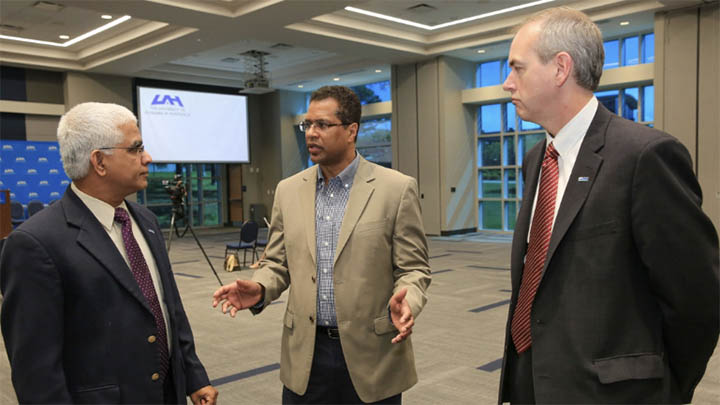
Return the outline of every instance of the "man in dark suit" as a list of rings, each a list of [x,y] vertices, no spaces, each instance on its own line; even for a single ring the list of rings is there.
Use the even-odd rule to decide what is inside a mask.
[[[2,332],[12,371],[12,381],[20,403],[185,403],[189,394],[194,404],[214,404],[217,394],[196,354],[191,330],[176,286],[158,222],[152,212],[137,204],[127,201],[125,197],[146,187],[150,156],[144,149],[135,116],[125,108],[114,104],[84,103],[73,108],[60,119],[58,136],[64,168],[72,182],[62,199],[33,216],[9,236],[0,257],[0,288],[3,294],[1,320]]]
[[[604,57],[602,36],[597,26],[582,12],[557,7],[533,16],[519,28],[510,48],[509,61],[512,70],[504,84],[521,119],[541,124],[547,132],[546,140],[528,152],[523,168],[525,191],[515,230],[511,258],[512,294],[508,320],[499,402],[518,403],[689,403],[717,342],[719,322],[718,240],[716,230],[701,209],[701,193],[687,150],[671,135],[622,119],[601,106],[593,95],[601,76]]]

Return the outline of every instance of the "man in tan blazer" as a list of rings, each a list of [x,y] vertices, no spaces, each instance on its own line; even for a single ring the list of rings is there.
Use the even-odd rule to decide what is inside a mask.
[[[412,346],[409,338],[414,322],[427,301],[426,292],[431,280],[426,241],[421,218],[416,181],[411,177],[366,161],[354,150],[362,112],[358,97],[348,87],[328,86],[313,92],[305,121],[301,125],[311,159],[316,165],[280,182],[277,187],[265,259],[250,281],[238,280],[215,291],[213,306],[222,303],[222,310],[234,316],[238,310],[249,308],[254,313],[258,313],[291,286],[283,329],[280,378],[284,384],[283,404],[326,403],[401,403],[401,393],[417,383]]]

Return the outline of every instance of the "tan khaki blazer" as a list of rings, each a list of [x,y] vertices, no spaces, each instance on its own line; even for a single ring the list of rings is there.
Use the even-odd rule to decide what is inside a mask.
[[[407,300],[416,319],[427,301],[426,290],[431,282],[427,245],[422,222],[416,181],[411,177],[366,161],[361,156],[340,230],[334,265],[334,284],[336,312],[342,347],[351,379],[360,398],[366,402],[374,402],[405,391],[417,382],[411,339],[392,345],[391,340],[397,332],[388,317],[388,303],[393,293],[404,287],[408,289]],[[316,328],[316,271],[315,200],[318,167],[314,166],[280,182],[276,190],[265,262],[252,278],[265,287],[265,305],[269,304],[290,286],[289,298],[283,326],[280,379],[290,389],[301,396],[307,389],[313,357]]]

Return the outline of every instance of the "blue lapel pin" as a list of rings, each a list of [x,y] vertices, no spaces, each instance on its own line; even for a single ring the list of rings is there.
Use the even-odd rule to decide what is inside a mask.
[[[578,177],[578,182],[587,182],[589,181],[589,177],[587,177],[581,176],[583,177]]]

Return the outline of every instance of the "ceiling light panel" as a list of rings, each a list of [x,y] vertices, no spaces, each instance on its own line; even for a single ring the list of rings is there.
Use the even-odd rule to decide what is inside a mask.
[[[46,45],[56,47],[67,47],[128,20],[129,16],[112,20],[102,20],[96,11],[89,10],[70,6],[58,8],[47,4],[40,4],[28,6],[28,2],[2,1],[2,19],[1,23],[21,26],[24,30],[14,33],[5,31],[1,31],[0,39]],[[59,39],[59,35],[67,35],[72,39],[66,41]]]
[[[442,7],[434,7],[433,4],[441,2],[435,1],[426,1],[422,3],[406,1],[371,0],[362,4],[362,7],[346,7],[345,10],[355,14],[359,14],[374,19],[413,27],[428,31],[438,30],[460,24],[492,17],[509,13],[554,2],[556,0],[545,0],[523,1],[517,0],[481,2],[470,5],[466,2],[442,2]],[[414,10],[423,10],[420,13]]]

